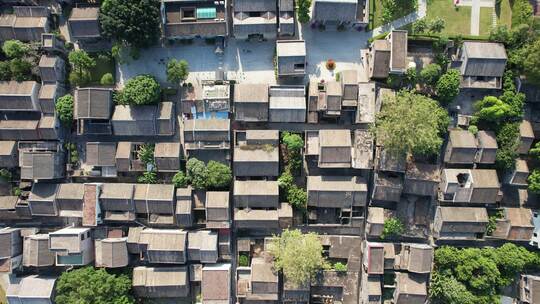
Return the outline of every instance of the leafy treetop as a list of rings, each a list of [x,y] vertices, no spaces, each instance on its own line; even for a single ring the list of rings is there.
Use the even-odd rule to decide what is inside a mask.
[[[388,152],[397,155],[403,155],[407,153],[411,153],[418,156],[431,156],[437,154],[443,142],[441,135],[447,132],[450,119],[446,110],[439,106],[437,102],[425,96],[406,91],[402,91],[395,96],[385,96],[384,103],[381,111],[377,116],[376,122],[373,131],[379,143],[383,145]]]
[[[155,104],[159,102],[161,98],[161,88],[159,84],[153,76],[149,75],[140,75],[135,77],[128,80],[124,88],[117,96],[117,101],[119,104],[134,105],[142,105]]]
[[[323,248],[320,240],[317,234],[313,233],[308,233],[304,234],[299,230],[284,230],[280,236],[276,236],[270,244],[269,249],[270,253],[274,256],[275,260],[274,267],[282,272],[287,281],[296,286],[301,286],[310,282],[311,279],[321,270],[329,267],[329,266],[323,255]]]
[[[151,46],[158,40],[160,33],[160,2],[157,0],[104,0],[100,9],[100,17],[99,17],[103,35],[108,38],[113,38],[137,48],[143,48]]]
[[[56,285],[56,292],[55,303],[60,304],[131,304],[135,302],[130,294],[131,286],[131,280],[128,276],[123,274],[119,275],[108,274],[104,269],[96,269],[92,267],[85,267],[79,269],[63,272]]]

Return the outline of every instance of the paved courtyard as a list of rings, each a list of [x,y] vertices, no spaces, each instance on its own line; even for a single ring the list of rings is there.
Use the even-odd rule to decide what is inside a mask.
[[[158,47],[142,50],[138,60],[119,65],[117,74],[120,87],[128,79],[140,74],[151,74],[155,76],[162,82],[166,82],[165,66],[168,60],[174,58],[187,60],[190,67],[188,82],[196,83],[206,79],[213,79],[216,70],[221,69],[227,72],[228,79],[234,79],[241,82],[252,83],[276,83],[273,62],[275,50],[275,41],[257,42],[248,42],[241,40],[229,39],[223,55],[214,54],[215,46],[206,44],[204,40],[196,39],[191,45],[177,45],[170,47]],[[307,51],[307,68],[309,77],[315,77],[319,79],[329,79],[336,76],[325,68],[326,59],[334,59],[336,63],[336,72],[347,69],[358,69],[360,62],[360,48],[367,48],[367,41],[371,33],[352,31],[339,32],[335,31],[319,31],[308,28],[301,31],[301,38],[305,39]]]

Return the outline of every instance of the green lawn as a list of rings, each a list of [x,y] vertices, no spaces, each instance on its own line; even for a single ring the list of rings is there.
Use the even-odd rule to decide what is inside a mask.
[[[383,25],[382,16],[382,1],[380,0],[370,0],[370,24],[372,29]],[[407,15],[413,12],[416,9],[413,7],[407,7],[409,8],[399,10],[399,13],[394,16],[394,19],[397,19]]]
[[[114,79],[115,79],[115,64],[113,59],[108,58],[105,56],[99,56],[95,54],[90,55],[96,60],[96,66],[90,71],[92,84],[99,84],[102,76],[107,73],[111,73],[112,74]]]
[[[500,9],[496,9],[497,19],[497,24],[499,25],[503,24],[509,26],[507,27],[511,27],[512,21],[512,10],[510,2],[510,0],[502,0],[501,4]]]
[[[490,32],[492,28],[493,22],[493,8],[482,7],[480,11],[480,35],[484,36],[485,35],[489,35]]]
[[[441,33],[448,35],[470,35],[471,7],[454,7],[452,0],[432,0],[428,2],[427,11],[427,15],[426,17],[428,20],[437,17],[444,19],[446,23],[444,31]]]

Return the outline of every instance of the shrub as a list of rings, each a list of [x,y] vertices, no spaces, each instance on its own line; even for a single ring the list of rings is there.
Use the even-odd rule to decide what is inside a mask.
[[[404,231],[404,227],[402,223],[399,219],[393,217],[384,221],[384,224],[383,231],[380,237],[382,239],[384,239],[388,237],[401,235]]]
[[[442,104],[447,104],[453,101],[455,97],[459,94],[460,79],[460,75],[458,70],[454,69],[451,69],[441,76],[437,82],[436,88],[438,99]]]
[[[435,85],[437,82],[441,74],[442,70],[441,66],[435,63],[432,63],[423,68],[420,73],[420,80],[429,85]]]
[[[292,186],[294,181],[293,178],[292,173],[291,175],[290,171],[287,170],[281,174],[278,179],[278,183],[280,188],[287,190]]]
[[[540,170],[535,169],[529,176],[528,179],[528,190],[534,193],[540,194]]]
[[[476,135],[478,132],[479,131],[477,126],[473,125],[471,125],[468,127],[468,131],[474,135]]]
[[[179,171],[173,176],[172,181],[173,185],[174,184],[176,188],[183,188],[187,186],[189,184],[189,180],[183,171]]]
[[[121,104],[136,105],[143,105],[154,104],[159,102],[161,98],[161,88],[159,84],[153,76],[149,75],[139,75],[127,81],[126,85],[119,95],[118,100]]]
[[[18,40],[6,40],[2,46],[2,50],[7,57],[11,59],[20,58],[21,58],[28,54],[30,50],[30,47],[26,44]]]
[[[60,121],[65,125],[71,125],[73,119],[74,105],[74,101],[73,96],[69,95],[64,95],[58,99],[56,104],[55,105],[55,110]]]
[[[11,74],[10,63],[7,61],[0,61],[0,81],[7,81],[11,80]]]
[[[30,80],[30,79],[32,75],[31,70],[32,64],[29,62],[23,59],[17,58],[15,58],[10,61],[10,71],[13,79],[17,81],[21,81]]]
[[[91,79],[90,73],[86,72],[85,72],[81,74],[74,71],[71,71],[68,77],[69,83],[73,86],[83,86],[89,83]]]
[[[502,211],[498,211],[496,214],[489,216],[487,230],[486,228],[486,233],[488,236],[492,235],[496,228],[497,223],[497,219],[501,219],[504,216]]]
[[[146,165],[155,163],[154,162],[154,153],[155,145],[153,144],[142,144],[137,152],[138,158]]]
[[[239,254],[238,265],[241,267],[245,267],[249,266],[249,257],[243,254],[241,254],[240,256]]]
[[[112,74],[111,73],[107,73],[103,75],[100,80],[100,84],[105,86],[109,86],[114,85],[114,78]]]
[[[287,194],[287,199],[290,204],[295,208],[299,210],[305,210],[307,206],[307,192],[303,189],[295,185],[293,185],[288,189]]]
[[[336,262],[334,265],[334,270],[338,272],[347,272],[347,265],[344,264],[340,262]]]
[[[12,195],[19,197],[21,196],[22,192],[22,190],[18,187],[13,187],[12,190]]]
[[[143,172],[137,179],[138,184],[139,183],[150,184],[156,184],[157,182],[157,175],[155,171],[145,171],[147,172]]]

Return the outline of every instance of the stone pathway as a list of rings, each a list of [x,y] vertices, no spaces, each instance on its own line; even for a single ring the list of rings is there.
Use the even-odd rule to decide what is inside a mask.
[[[476,36],[480,35],[480,12],[482,7],[485,7],[494,9],[495,5],[495,0],[460,0],[459,6],[471,6],[471,23],[470,34]],[[494,21],[496,25],[496,18]]]
[[[397,29],[414,22],[417,20],[425,17],[427,12],[427,0],[418,0],[418,10],[405,16],[397,19],[392,22],[376,28],[371,31],[371,36],[373,37],[389,31],[393,29]]]

